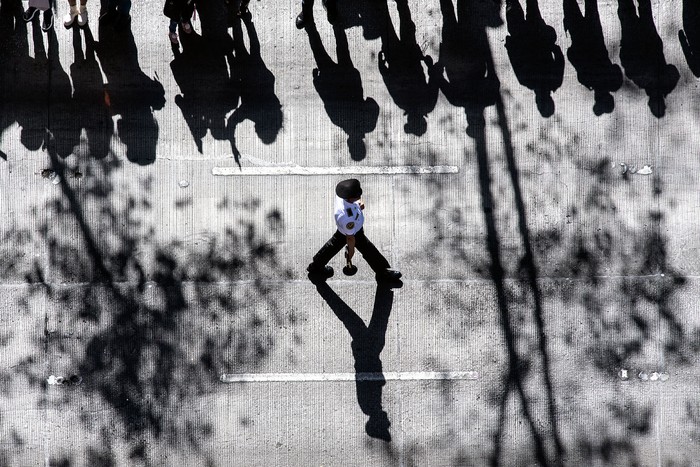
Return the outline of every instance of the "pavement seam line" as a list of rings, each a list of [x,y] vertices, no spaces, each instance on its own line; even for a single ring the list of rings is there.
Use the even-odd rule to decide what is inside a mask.
[[[311,284],[308,279],[239,279],[241,280],[218,281],[192,281],[186,280],[178,283],[183,285],[192,284],[206,284],[217,285],[238,284],[242,285],[259,283],[270,284],[280,284],[284,283],[295,284]],[[110,283],[102,282],[36,282],[32,283],[22,282],[8,282],[0,283],[0,288],[9,288],[21,286],[33,286],[72,287],[94,285],[138,285],[134,282],[126,281],[115,281]],[[540,276],[538,280],[549,282],[569,281],[574,282],[583,282],[593,279],[649,279],[666,277],[662,274],[654,274],[650,275],[606,275],[581,278],[559,277]],[[409,283],[418,284],[441,284],[491,283],[492,279],[486,278],[452,279],[412,279],[402,278],[401,281],[405,284]],[[336,280],[328,280],[327,283],[352,283],[364,285],[376,283],[376,280],[366,279],[355,279],[351,280],[340,279]],[[700,275],[682,275],[685,280],[695,280],[700,279]],[[520,283],[523,279],[515,278],[503,279],[508,283]],[[149,281],[142,285],[147,287],[156,286],[157,282]]]
[[[341,373],[242,373],[222,374],[220,378],[221,382],[228,383],[286,382],[303,382],[358,381],[434,381],[457,380],[479,380],[479,374],[475,371],[446,371],[442,372],[369,372],[353,373],[347,372]]]

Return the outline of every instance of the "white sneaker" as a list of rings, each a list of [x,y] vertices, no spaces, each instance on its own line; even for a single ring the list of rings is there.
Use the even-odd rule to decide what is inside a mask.
[[[78,24],[81,28],[87,24],[88,20],[88,12],[86,6],[87,5],[81,5],[79,8],[78,17],[77,15]]]
[[[79,12],[78,6],[77,5],[75,6],[70,6],[69,12],[64,16],[64,18],[63,23],[65,28],[68,29],[72,26],[76,17],[78,16]]]

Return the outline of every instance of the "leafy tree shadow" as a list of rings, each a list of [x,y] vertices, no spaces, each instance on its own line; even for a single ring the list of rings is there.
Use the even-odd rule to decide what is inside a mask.
[[[51,299],[57,308],[68,311],[60,317],[63,327],[84,330],[80,340],[70,339],[61,332],[46,331],[36,345],[36,355],[44,354],[48,358],[60,353],[82,378],[82,384],[60,402],[49,402],[44,368],[37,368],[36,357],[29,358],[18,367],[46,396],[45,404],[74,404],[79,396],[107,408],[108,416],[97,423],[90,414],[81,414],[85,430],[102,430],[107,439],[126,443],[130,459],[156,466],[171,451],[209,462],[211,454],[202,446],[214,430],[211,417],[185,414],[177,408],[203,395],[216,392],[219,375],[255,367],[265,361],[276,343],[268,321],[283,326],[293,313],[279,305],[277,292],[267,279],[292,276],[292,272],[281,267],[276,249],[260,230],[280,234],[285,222],[275,208],[266,214],[266,225],[262,228],[253,222],[260,203],[250,199],[240,204],[241,211],[248,213],[238,226],[228,227],[220,234],[211,234],[204,246],[197,247],[179,240],[160,245],[150,242],[154,230],[134,212],[148,213],[149,182],[143,183],[142,197],[129,194],[125,203],[115,203],[119,162],[111,157],[94,162],[85,178],[78,182],[69,177],[69,166],[53,151],[49,151],[52,168],[60,179],[60,197],[49,201],[45,209],[52,213],[39,230],[40,240],[46,243],[50,259],[47,271],[37,262],[27,274],[29,294]],[[73,226],[76,238],[67,237],[59,227]],[[250,286],[238,287],[237,280],[252,278]],[[55,277],[67,280],[68,286],[54,283]],[[260,304],[259,310],[248,310],[247,303]],[[151,258],[143,253],[153,247]]]

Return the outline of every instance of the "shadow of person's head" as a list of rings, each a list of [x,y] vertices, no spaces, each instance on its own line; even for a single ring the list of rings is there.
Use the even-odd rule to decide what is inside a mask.
[[[256,120],[254,123],[254,127],[256,134],[262,143],[268,145],[274,143],[279,133],[283,126],[283,114],[281,106],[278,103],[277,105],[268,107],[266,112],[264,112],[265,118],[264,120]]]
[[[610,92],[599,90],[595,90],[594,95],[595,103],[594,101],[593,110],[595,115],[600,116],[606,113],[611,113],[614,109],[615,105],[614,98]]]
[[[407,113],[407,121],[404,127],[404,131],[408,134],[412,134],[417,136],[421,136],[425,134],[427,130],[427,121],[425,117],[419,113],[412,113]]]
[[[23,146],[28,150],[33,151],[41,149],[43,145],[45,138],[45,130],[36,128],[22,128],[20,135],[20,141]]]
[[[680,78],[680,74],[677,68],[671,64],[665,64],[656,84],[656,89],[651,90],[647,89],[649,97],[648,105],[653,115],[657,118],[661,118],[665,116],[666,107],[665,98],[674,89]]]
[[[367,151],[364,139],[364,135],[358,132],[359,133],[352,133],[348,136],[347,143],[349,152],[352,160],[357,161],[361,161],[365,159]]]
[[[550,117],[554,114],[555,108],[555,104],[550,92],[546,91],[536,92],[536,104],[541,116],[546,118]]]

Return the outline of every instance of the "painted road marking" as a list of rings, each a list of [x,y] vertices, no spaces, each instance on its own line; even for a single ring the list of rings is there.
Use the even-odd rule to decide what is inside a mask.
[[[275,382],[316,382],[339,381],[409,381],[432,380],[440,381],[449,380],[475,380],[480,377],[477,371],[462,371],[460,372],[380,372],[356,373],[255,373],[223,374],[219,379],[225,383]]]
[[[377,166],[319,167],[285,166],[272,166],[264,167],[257,166],[253,167],[212,167],[212,175],[221,176],[248,176],[271,175],[303,175],[307,176],[322,175],[343,175],[347,174],[370,175],[392,175],[411,174],[415,175],[432,174],[455,174],[460,172],[458,166]]]

